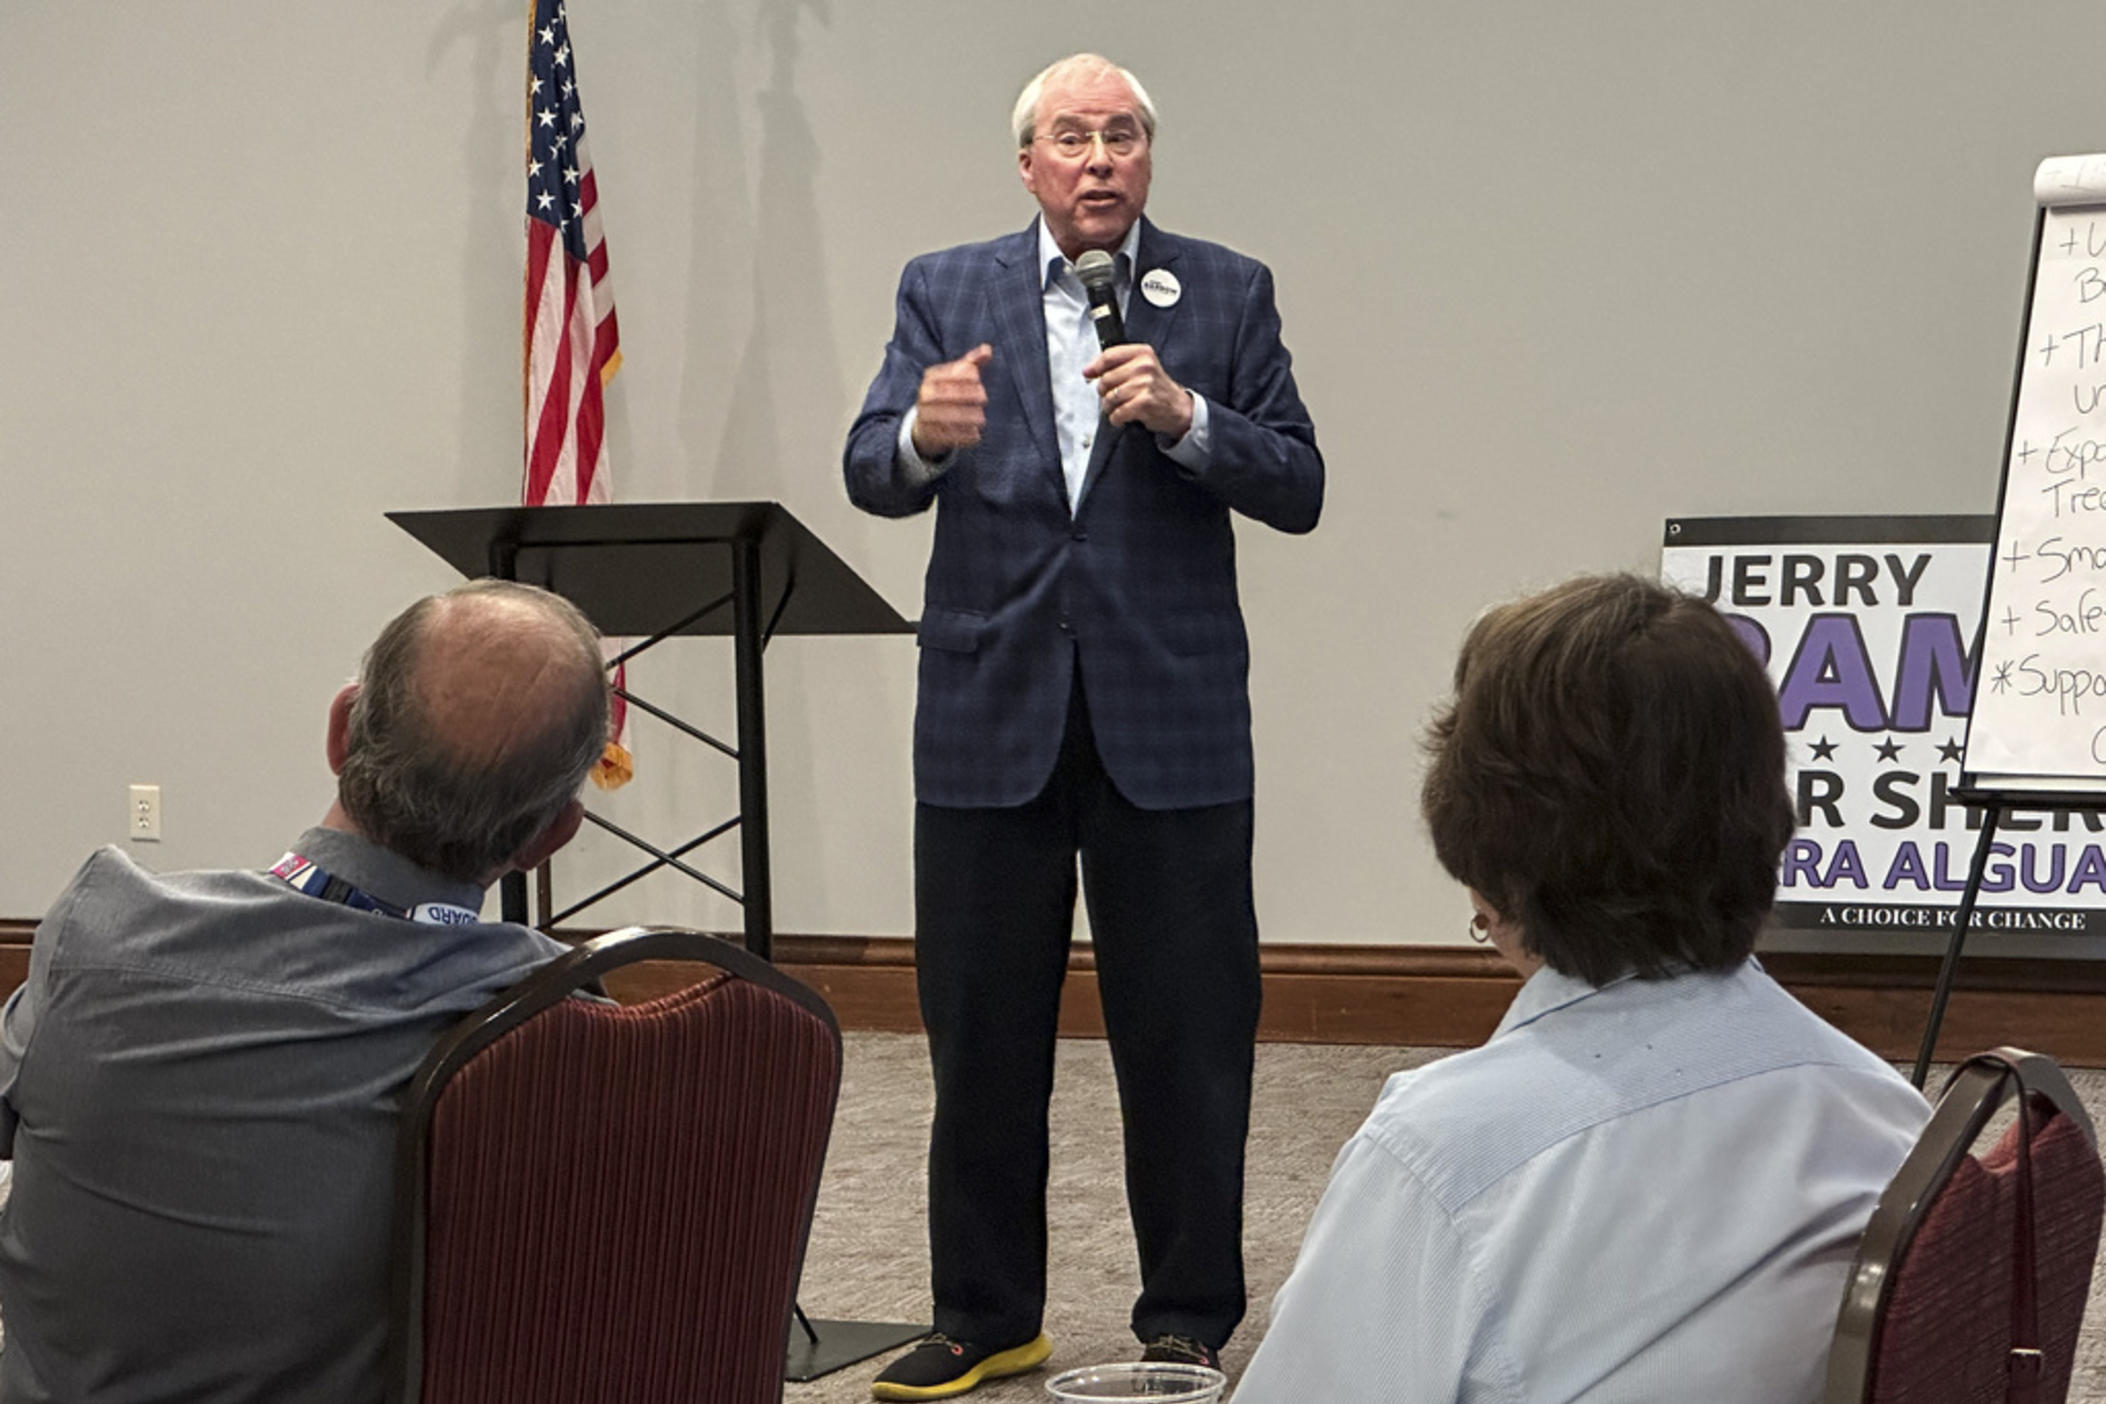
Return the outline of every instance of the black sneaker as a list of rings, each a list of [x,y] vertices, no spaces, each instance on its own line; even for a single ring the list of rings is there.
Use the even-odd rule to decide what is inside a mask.
[[[1145,1341],[1141,1361],[1189,1364],[1220,1370],[1219,1352],[1194,1338],[1178,1334],[1161,1334]]]
[[[1022,1373],[1043,1363],[1051,1355],[1051,1342],[1044,1333],[1023,1344],[1002,1350],[992,1350],[934,1333],[886,1367],[871,1383],[872,1397],[887,1401],[933,1400],[966,1393],[985,1381]]]

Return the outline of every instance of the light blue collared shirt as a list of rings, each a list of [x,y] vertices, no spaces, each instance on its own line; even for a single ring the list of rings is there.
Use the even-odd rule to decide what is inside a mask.
[[[1342,1150],[1235,1404],[1690,1404],[1809,1404],[1818,1397],[1844,1280],[1869,1213],[1928,1118],[1928,1103],[1887,1064],[1809,1012],[1751,961],[1729,973],[1618,981],[1599,989],[1544,968],[1528,980],[1486,1045],[1391,1078],[1366,1123]]]
[[[1087,294],[1040,216],[1036,226],[1042,283],[1050,384],[1058,443],[1071,515],[1078,507],[1097,435],[1106,427],[1095,383],[1085,378],[1082,371],[1102,350],[1096,327],[1088,312]],[[1165,454],[1184,467],[1195,471],[1206,467],[1210,448],[1209,413],[1205,398],[1189,390],[1193,406],[1192,424],[1184,436],[1174,441],[1158,437]],[[924,459],[913,446],[912,435],[917,413],[911,409],[903,416],[897,442],[897,455],[901,468],[919,482],[937,477],[949,467],[949,456],[934,460]],[[1136,219],[1115,254],[1117,269],[1116,294],[1123,321],[1130,302],[1141,225]]]

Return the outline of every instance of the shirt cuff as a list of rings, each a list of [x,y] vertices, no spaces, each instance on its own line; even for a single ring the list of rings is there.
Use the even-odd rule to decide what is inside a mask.
[[[1186,434],[1173,443],[1162,442],[1161,447],[1167,456],[1186,469],[1197,470],[1206,467],[1210,459],[1211,446],[1209,429],[1210,419],[1207,400],[1195,391],[1188,391],[1192,402],[1192,421]]]
[[[951,465],[954,455],[946,454],[933,461],[923,457],[914,446],[912,432],[917,420],[918,409],[910,408],[902,417],[896,443],[896,465],[913,486],[923,486],[942,476]]]

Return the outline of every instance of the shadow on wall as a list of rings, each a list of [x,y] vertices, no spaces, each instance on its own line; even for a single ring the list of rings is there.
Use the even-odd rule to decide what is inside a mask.
[[[512,0],[456,4],[436,23],[427,52],[426,78],[437,82],[446,71],[445,61],[458,44],[468,48],[464,71],[473,102],[461,139],[460,176],[466,191],[462,259],[461,345],[466,353],[459,381],[459,448],[450,469],[451,487],[435,502],[446,505],[498,504],[518,500],[523,451],[522,411],[515,357],[480,357],[479,348],[505,344],[503,328],[518,336],[525,217],[519,160],[521,111],[499,98],[506,87],[490,75],[509,74],[512,92],[519,85],[528,8]],[[492,437],[491,425],[513,424],[512,438]],[[509,190],[514,217],[506,219]],[[484,451],[494,445],[499,455],[494,460]]]
[[[708,370],[691,357],[681,416],[696,486],[705,497],[778,499],[809,520],[816,504],[837,494],[838,431],[847,418],[833,338],[816,191],[821,152],[796,86],[800,23],[807,10],[822,24],[829,22],[828,0],[763,0],[759,29],[770,56],[768,84],[758,95],[761,137],[752,248],[752,309],[719,440],[705,448],[696,432],[707,416],[696,412],[712,388],[697,382]],[[707,251],[698,239],[690,280],[691,298],[705,298],[713,283]],[[690,326],[699,334],[708,324],[699,314]],[[710,146],[706,133],[698,141],[698,157]]]
[[[770,56],[768,82],[758,95],[761,139],[752,248],[752,313],[714,463],[696,462],[713,497],[778,499],[808,523],[825,520],[826,507],[842,493],[839,477],[840,432],[847,416],[833,336],[817,192],[821,152],[797,85],[798,27],[807,10],[822,25],[829,23],[828,0],[763,0],[758,27]],[[774,673],[782,681],[769,695],[770,730],[782,742],[770,750],[771,789],[786,797],[813,793],[812,709],[802,666]],[[817,832],[798,836],[805,844],[818,841]]]

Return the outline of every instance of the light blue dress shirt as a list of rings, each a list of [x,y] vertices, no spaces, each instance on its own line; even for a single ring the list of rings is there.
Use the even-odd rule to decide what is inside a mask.
[[[1292,1273],[1274,1300],[1270,1327],[1235,1395],[1236,1404],[1567,1404],[1790,1404],[1817,1399],[1846,1273],[1870,1210],[1929,1117],[1928,1103],[1888,1065],[1808,1011],[1750,960],[1731,973],[1619,981],[1598,989],[1545,968],[1531,977],[1486,1045],[1391,1078],[1366,1123],[1341,1151]]]
[[[1101,405],[1095,383],[1084,378],[1083,370],[1102,351],[1101,342],[1088,310],[1087,294],[1041,218],[1037,221],[1038,265],[1043,271],[1043,298],[1052,403],[1063,472],[1071,514],[1078,509],[1095,440],[1103,425]],[[1196,392],[1188,391],[1193,405],[1193,420],[1186,434],[1175,441],[1161,440],[1165,454],[1188,469],[1205,467],[1210,444],[1208,403]],[[924,482],[939,475],[949,467],[949,455],[932,461],[921,456],[911,441],[917,413],[912,408],[902,418],[897,442],[899,464],[913,478]],[[1116,294],[1123,320],[1129,307],[1141,221],[1134,221],[1115,255],[1117,270]]]

